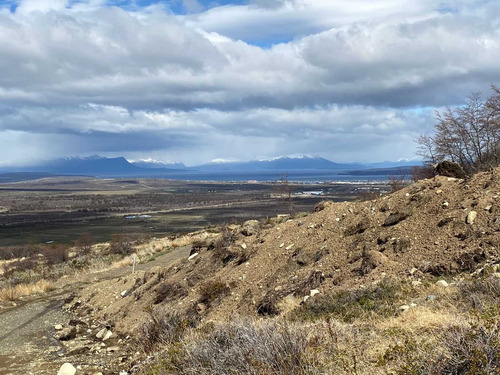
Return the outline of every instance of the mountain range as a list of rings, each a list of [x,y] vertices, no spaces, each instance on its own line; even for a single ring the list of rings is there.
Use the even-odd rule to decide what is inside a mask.
[[[98,156],[62,158],[47,160],[28,166],[20,168],[4,168],[4,172],[29,172],[61,174],[108,176],[154,176],[184,173],[195,173],[238,172],[279,171],[283,172],[290,171],[310,171],[314,170],[345,171],[360,171],[372,169],[383,170],[389,168],[417,165],[421,163],[417,161],[406,161],[360,164],[362,163],[336,163],[318,156],[301,154],[284,156],[274,158],[249,161],[239,161],[217,160],[197,166],[187,167],[182,162],[165,162],[152,159],[136,160],[128,160],[123,157],[109,158]]]

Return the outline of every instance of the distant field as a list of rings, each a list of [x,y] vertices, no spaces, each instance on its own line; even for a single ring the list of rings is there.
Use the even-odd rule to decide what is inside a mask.
[[[304,185],[291,185],[286,187],[293,195],[292,203],[288,198],[279,196],[283,191],[283,185],[268,183],[227,183],[170,181],[158,179],[140,179],[134,180],[81,178],[71,177],[67,178],[48,178],[27,182],[0,184],[0,246],[19,245],[52,241],[60,243],[72,243],[81,233],[90,232],[96,241],[108,241],[115,233],[140,233],[158,237],[188,232],[219,224],[270,217],[282,213],[311,211],[316,203],[324,199],[341,200],[353,200],[368,189],[386,189],[383,185],[332,184]],[[301,195],[302,192],[321,192],[323,195]],[[138,217],[145,214],[151,217]],[[133,219],[126,216],[138,216]]]

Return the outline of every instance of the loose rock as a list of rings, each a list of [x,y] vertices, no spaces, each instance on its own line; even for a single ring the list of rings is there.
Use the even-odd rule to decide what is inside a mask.
[[[466,223],[470,225],[474,224],[475,220],[477,216],[477,212],[476,211],[472,211],[467,215],[466,222]]]
[[[450,285],[444,280],[440,280],[436,282],[436,286],[443,287],[447,287]]]
[[[64,363],[61,367],[57,374],[58,375],[73,375],[76,373],[76,369],[72,364],[68,363]]]

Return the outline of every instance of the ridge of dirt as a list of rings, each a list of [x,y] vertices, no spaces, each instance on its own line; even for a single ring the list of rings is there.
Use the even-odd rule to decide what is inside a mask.
[[[422,180],[394,193],[372,201],[335,203],[329,202],[319,205],[316,212],[305,217],[287,220],[282,218],[271,220],[267,223],[248,222],[240,226],[230,225],[217,240],[195,244],[191,253],[170,266],[150,269],[141,276],[124,276],[118,281],[101,281],[83,290],[79,297],[80,306],[69,306],[77,312],[91,313],[94,317],[108,322],[119,332],[130,334],[136,330],[140,321],[146,318],[151,307],[164,305],[188,314],[198,320],[226,320],[237,314],[245,316],[262,316],[286,314],[306,301],[312,290],[325,294],[370,285],[386,278],[395,277],[418,281],[440,277],[451,277],[461,272],[473,272],[485,264],[498,264],[500,260],[500,167],[492,171],[478,174],[467,180],[444,177]],[[473,210],[476,214],[474,219],[469,215]],[[117,297],[126,290],[125,297]]]

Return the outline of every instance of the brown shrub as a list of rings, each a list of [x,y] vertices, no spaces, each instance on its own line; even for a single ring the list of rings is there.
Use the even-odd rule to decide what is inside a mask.
[[[53,265],[63,263],[69,261],[69,252],[68,248],[64,245],[54,245],[45,249],[42,253],[46,260],[48,265]]]
[[[315,365],[314,355],[308,350],[308,333],[305,328],[283,323],[268,321],[258,324],[249,320],[238,320],[227,323],[216,324],[208,333],[185,345],[185,356],[177,373],[206,375],[210,374],[250,374],[301,375],[319,373]]]
[[[88,254],[91,252],[93,244],[95,243],[94,239],[91,234],[87,232],[80,235],[75,241],[75,246],[81,254]]]
[[[148,318],[139,328],[139,334],[137,340],[138,345],[146,354],[161,346],[168,345],[178,342],[183,336],[188,327],[192,326],[191,322],[175,311],[164,308],[150,309]]]
[[[131,235],[121,234],[115,234],[112,238],[109,249],[109,254],[126,255],[131,255],[134,251],[132,244],[134,239]]]
[[[416,182],[423,179],[430,179],[436,176],[437,174],[434,167],[430,164],[426,164],[422,166],[416,166],[412,167],[412,179],[415,183]]]
[[[159,285],[155,290],[156,295],[154,299],[154,304],[158,304],[165,301],[169,301],[173,299],[185,297],[188,293],[188,289],[179,283],[175,282],[166,282]]]
[[[209,280],[201,285],[199,291],[200,295],[199,302],[204,304],[209,307],[219,301],[226,296],[230,294],[230,288],[224,283],[219,279],[214,280]]]

